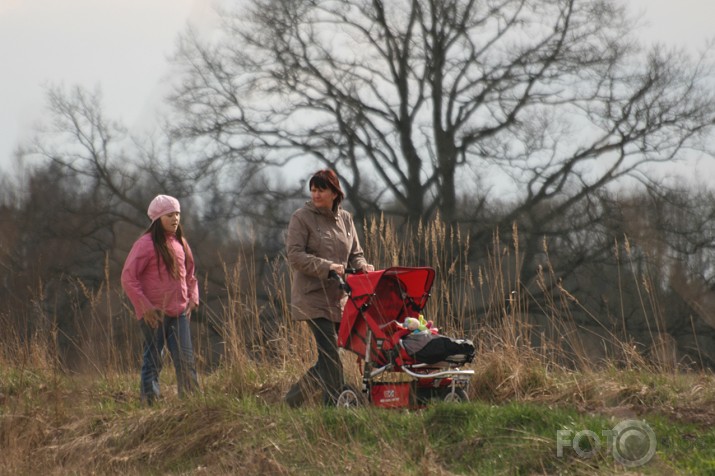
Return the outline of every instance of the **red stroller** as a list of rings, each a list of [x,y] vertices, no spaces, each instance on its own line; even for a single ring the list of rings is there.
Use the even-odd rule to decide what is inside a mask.
[[[338,277],[349,298],[344,310],[338,337],[338,346],[354,352],[363,363],[362,376],[362,393],[347,385],[337,399],[337,407],[357,406],[366,400],[376,406],[385,407],[419,407],[431,399],[439,399],[447,401],[466,401],[469,381],[475,370],[460,370],[460,366],[473,360],[473,346],[469,343],[470,353],[447,355],[443,360],[433,363],[420,362],[406,350],[404,344],[411,331],[401,324],[406,317],[417,317],[427,303],[435,275],[434,269],[429,267],[393,267],[383,270],[360,274],[348,274],[345,281]],[[385,381],[388,372],[393,372],[392,376],[402,378]]]

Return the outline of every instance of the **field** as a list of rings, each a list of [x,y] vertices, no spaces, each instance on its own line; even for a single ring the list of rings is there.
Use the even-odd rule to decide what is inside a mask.
[[[4,368],[0,373],[0,440],[3,455],[0,474],[415,474],[711,474],[715,469],[715,380],[703,373],[667,374],[647,371],[610,369],[597,372],[549,371],[535,361],[497,352],[481,356],[473,366],[476,371],[468,403],[436,402],[418,410],[382,409],[368,406],[355,409],[326,408],[314,403],[300,409],[290,409],[279,401],[295,372],[241,362],[202,377],[202,393],[180,401],[172,391],[174,382],[170,370],[162,374],[165,397],[157,407],[142,407],[137,396],[137,374],[114,374],[103,376],[67,375],[43,366]],[[644,421],[655,435],[655,452],[644,446],[614,448],[608,432],[624,421],[639,430]]]
[[[68,365],[59,343],[63,341],[58,326],[49,325],[28,337],[6,323],[0,346],[0,474],[232,474],[361,475],[384,474],[430,475],[545,474],[715,474],[715,380],[712,373],[645,358],[630,341],[613,337],[612,346],[621,350],[608,358],[592,359],[576,341],[558,340],[533,346],[526,314],[530,301],[517,293],[508,304],[500,297],[517,288],[518,273],[503,272],[511,260],[496,252],[489,265],[478,270],[448,264],[459,262],[460,248],[452,256],[433,245],[463,238],[439,236],[439,230],[425,231],[423,248],[408,250],[389,242],[390,232],[375,232],[383,242],[368,242],[376,263],[429,261],[437,266],[436,290],[425,312],[430,316],[452,316],[448,322],[436,322],[446,333],[474,338],[477,351],[467,402],[451,403],[435,401],[420,409],[384,409],[368,406],[351,409],[324,407],[317,401],[295,410],[281,403],[284,392],[313,361],[314,350],[305,325],[282,319],[268,330],[258,316],[265,316],[255,297],[255,278],[245,287],[236,270],[252,268],[241,263],[225,272],[230,285],[221,315],[225,345],[221,362],[209,366],[202,326],[196,323],[194,339],[199,357],[201,392],[183,400],[176,397],[173,369],[167,355],[161,380],[164,397],[155,407],[143,407],[138,399],[139,334],[127,311],[117,304],[120,292],[110,284],[86,295],[89,302],[75,318],[83,324],[69,342],[84,365]],[[543,312],[559,322],[573,325],[568,310],[578,303],[564,290],[565,301],[555,299]],[[278,272],[274,278],[273,315],[286,315],[286,285]],[[350,382],[357,384],[360,378],[355,356],[345,351],[343,362]],[[468,323],[476,300],[487,312],[476,328]]]

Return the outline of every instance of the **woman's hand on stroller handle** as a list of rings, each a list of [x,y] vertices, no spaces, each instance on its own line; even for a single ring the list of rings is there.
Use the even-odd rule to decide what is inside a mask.
[[[351,289],[344,276],[351,274],[367,273],[374,271],[374,267],[368,263],[360,269],[349,267],[345,267],[342,265],[333,263],[328,275],[329,279],[333,279],[337,280],[341,289],[350,295]]]
[[[350,294],[351,290],[350,286],[349,286],[344,278],[336,270],[332,269],[329,272],[329,279],[333,279],[337,280],[340,288],[347,293]],[[355,274],[356,270],[352,268],[348,268],[344,270],[346,274]]]
[[[349,267],[345,267],[344,265],[333,263],[329,272],[329,278],[333,278],[333,274],[339,276],[343,276],[349,274],[357,274],[362,272],[366,273],[375,270],[371,265],[366,265],[361,269]]]

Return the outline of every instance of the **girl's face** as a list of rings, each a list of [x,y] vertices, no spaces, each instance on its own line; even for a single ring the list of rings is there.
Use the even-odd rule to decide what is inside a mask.
[[[329,188],[323,189],[313,186],[310,189],[311,197],[313,204],[318,208],[332,208],[334,200],[337,196],[337,194]]]
[[[160,217],[161,225],[166,234],[175,234],[178,228],[180,220],[180,212],[172,212],[167,214]]]

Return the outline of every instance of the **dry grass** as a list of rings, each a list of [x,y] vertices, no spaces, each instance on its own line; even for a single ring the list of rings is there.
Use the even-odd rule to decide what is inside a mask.
[[[72,334],[63,335],[55,316],[41,315],[42,326],[29,335],[12,326],[14,320],[1,316],[0,323],[6,331],[0,339],[0,444],[3,453],[2,474],[20,474],[39,469],[46,474],[141,473],[158,463],[169,472],[183,472],[189,460],[195,473],[291,474],[291,456],[278,457],[286,444],[303,449],[302,463],[320,473],[335,467],[317,456],[329,451],[350,474],[361,474],[360,454],[340,454],[345,441],[334,441],[335,425],[346,424],[346,439],[360,425],[374,427],[378,421],[330,422],[330,428],[311,427],[309,437],[299,438],[291,432],[305,432],[307,423],[298,416],[287,416],[279,403],[287,387],[313,363],[315,352],[307,326],[281,318],[288,314],[288,280],[281,260],[267,263],[273,271],[268,279],[269,301],[259,302],[254,256],[246,256],[224,270],[227,287],[213,318],[222,322],[223,359],[218,367],[208,365],[206,330],[198,323],[193,328],[200,368],[213,370],[202,375],[203,395],[180,403],[173,393],[173,371],[161,374],[167,400],[157,408],[141,408],[137,394],[140,345],[128,305],[110,275],[98,290],[90,290],[77,281],[77,297],[90,304],[77,307]],[[472,338],[477,346],[477,359],[469,366],[477,372],[469,392],[473,399],[495,403],[525,401],[578,407],[585,412],[636,414],[644,408],[658,408],[689,421],[715,422],[713,414],[703,410],[715,401],[713,377],[704,373],[677,373],[669,359],[647,359],[630,341],[622,341],[604,325],[602,336],[610,342],[611,356],[594,360],[571,311],[588,312],[558,281],[549,265],[540,270],[537,284],[548,298],[537,302],[521,282],[518,230],[514,229],[512,247],[503,247],[497,235],[492,253],[475,269],[470,268],[466,237],[438,221],[417,226],[409,240],[400,239],[390,223],[380,219],[366,226],[364,246],[376,267],[432,265],[438,274],[425,314],[446,334]],[[643,307],[653,315],[653,334],[662,331],[657,302],[643,280]],[[344,354],[344,365],[349,381],[357,383],[361,377],[353,355]],[[426,475],[445,473],[430,457],[428,447],[421,463]],[[368,451],[387,455],[401,451],[378,439]],[[58,343],[71,346],[81,362],[72,362],[71,373]],[[555,332],[547,336],[531,317],[537,310]],[[393,472],[383,465],[380,472]]]

